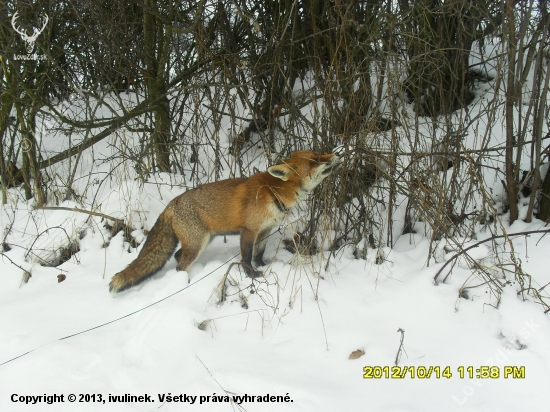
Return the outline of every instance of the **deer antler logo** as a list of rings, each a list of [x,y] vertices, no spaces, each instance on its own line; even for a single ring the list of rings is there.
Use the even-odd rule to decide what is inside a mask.
[[[25,41],[28,54],[32,54],[33,50],[34,50],[35,42],[38,36],[42,33],[46,26],[49,20],[48,14],[44,15],[46,16],[40,29],[36,28],[33,28],[33,33],[31,36],[27,35],[26,30],[22,28],[16,28],[16,21],[18,17],[18,11],[13,16],[11,22],[13,29],[18,33],[19,33],[23,41]]]

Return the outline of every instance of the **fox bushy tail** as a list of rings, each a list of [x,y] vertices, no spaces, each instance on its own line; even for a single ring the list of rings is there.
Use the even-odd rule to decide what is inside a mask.
[[[178,244],[178,240],[175,234],[172,226],[173,212],[173,208],[169,206],[161,214],[149,233],[144,245],[136,259],[127,267],[112,278],[109,287],[110,293],[115,294],[138,284],[149,278],[160,270],[170,258]]]

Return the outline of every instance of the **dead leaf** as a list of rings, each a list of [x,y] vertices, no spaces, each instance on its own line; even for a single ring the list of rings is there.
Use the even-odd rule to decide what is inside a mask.
[[[66,275],[62,274],[58,274],[60,275],[57,275],[58,283],[62,282],[66,279]]]
[[[357,359],[365,355],[365,352],[363,350],[359,349],[355,351],[354,351],[350,354],[348,359],[352,360]]]

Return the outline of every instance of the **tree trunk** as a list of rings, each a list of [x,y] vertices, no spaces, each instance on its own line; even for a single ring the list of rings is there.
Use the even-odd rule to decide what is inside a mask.
[[[514,148],[517,144],[514,132],[514,107],[517,99],[515,87],[515,63],[516,47],[515,22],[513,4],[513,0],[507,0],[507,18],[508,40],[508,67],[505,109],[506,135],[505,171],[506,181],[506,187],[509,205],[509,213],[510,211],[509,223],[511,224],[519,217],[519,212],[517,203],[518,199],[518,189],[514,161]]]
[[[7,127],[8,127],[9,117],[13,104],[13,102],[8,93],[4,93],[1,98],[2,105],[0,109],[0,154],[1,152],[0,161],[0,180],[2,187],[2,204],[7,204],[7,190],[9,186],[9,181],[8,162],[6,162],[9,154],[5,152],[4,137]]]
[[[34,193],[36,197],[37,206],[41,206],[46,203],[46,199],[43,188],[44,187],[36,155],[37,149],[37,145],[35,135],[35,119],[39,106],[36,102],[28,111],[26,119],[20,104],[16,102],[15,107],[19,118],[22,138],[21,144],[23,161],[23,175],[25,180],[24,187],[27,200],[32,198],[32,192],[30,184],[30,177],[33,177],[34,189]]]
[[[145,0],[143,14],[144,39],[146,72],[146,84],[150,102],[156,105],[154,112],[154,119],[155,123],[152,137],[157,166],[161,172],[170,172],[170,126],[169,103],[167,96],[166,67],[168,60],[171,31],[171,26],[164,24],[157,16],[156,4],[154,0]]]
[[[539,218],[547,223],[550,219],[550,168],[546,174],[545,178],[542,184],[541,191],[539,207]]]

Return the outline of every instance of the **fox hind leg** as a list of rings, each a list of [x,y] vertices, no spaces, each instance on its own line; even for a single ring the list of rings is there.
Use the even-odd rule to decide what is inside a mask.
[[[205,235],[202,239],[194,239],[193,243],[187,239],[179,237],[180,241],[182,247],[175,253],[175,257],[178,262],[176,268],[179,271],[188,271],[205,249],[209,242],[209,236]]]
[[[177,269],[183,271],[189,270],[192,265],[201,254],[206,247],[208,243],[208,236],[205,236],[199,245],[183,245],[182,243],[182,248],[176,252],[176,259],[178,260]]]
[[[179,248],[176,252],[174,256],[174,257],[178,263],[180,261],[182,254],[182,248]]]

